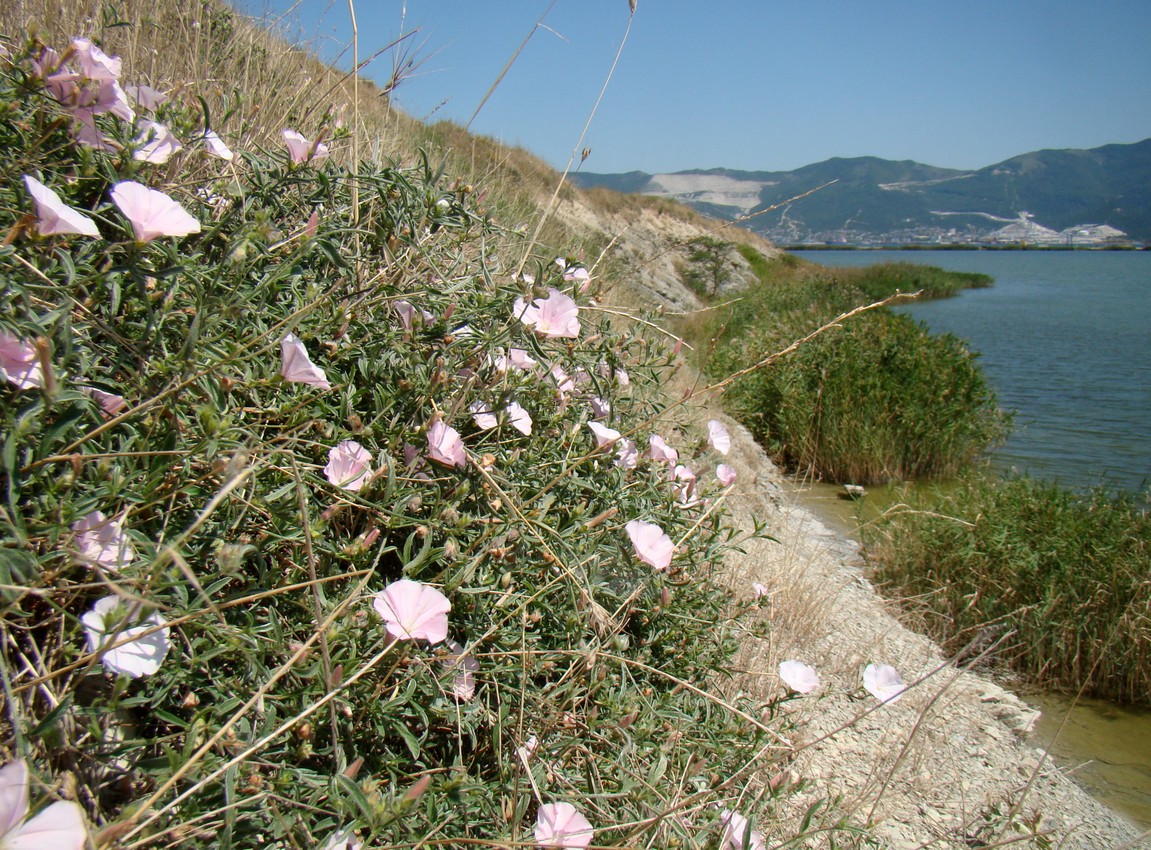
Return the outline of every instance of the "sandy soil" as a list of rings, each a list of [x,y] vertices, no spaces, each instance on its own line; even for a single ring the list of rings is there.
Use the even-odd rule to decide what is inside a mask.
[[[842,807],[861,823],[871,821],[888,847],[903,849],[930,847],[1044,846],[1089,850],[1151,846],[1129,821],[1091,798],[1023,737],[1034,720],[1035,710],[985,677],[957,668],[930,640],[901,626],[865,578],[855,543],[829,530],[787,491],[779,473],[745,429],[725,419],[734,440],[730,461],[740,473],[730,505],[735,523],[748,531],[757,517],[778,541],[752,540],[727,562],[734,590],[747,596],[754,581],[767,586],[770,596],[764,609],[772,627],[770,640],[747,641],[740,658],[742,688],[768,698],[783,691],[777,664],[786,659],[797,659],[817,668],[823,685],[815,694],[785,703],[798,725],[793,773],[812,780],[813,791],[843,795]],[[893,664],[912,687],[899,701],[882,705],[861,689],[861,671],[870,662]]]

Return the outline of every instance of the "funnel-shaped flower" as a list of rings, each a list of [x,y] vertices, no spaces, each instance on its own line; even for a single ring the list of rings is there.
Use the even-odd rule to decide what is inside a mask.
[[[149,121],[144,123],[141,133],[134,141],[140,146],[133,152],[133,159],[154,164],[165,164],[174,153],[181,149],[182,145],[173,133],[165,126],[156,122]]]
[[[234,161],[234,154],[231,150],[215,131],[207,130],[201,138],[207,150],[211,155],[229,162]]]
[[[863,684],[865,689],[879,700],[887,702],[896,702],[907,688],[897,670],[889,665],[871,663],[865,669],[863,675]]]
[[[820,683],[817,673],[813,668],[801,662],[793,660],[789,660],[779,663],[779,675],[782,681],[791,689],[802,694],[810,693],[819,687]]]
[[[36,348],[32,343],[22,340],[0,330],[0,371],[5,379],[20,389],[29,389],[43,386],[44,378],[43,371]]]
[[[467,459],[464,445],[458,431],[437,418],[429,428],[427,433],[428,449],[428,455],[430,459],[445,465],[455,467],[462,467],[466,465]]]
[[[74,541],[79,562],[91,565],[98,565],[110,571],[115,572],[135,559],[136,554],[130,540],[117,520],[108,518],[100,511],[94,511],[73,523],[71,528],[75,535]]]
[[[620,432],[595,421],[586,423],[595,436],[597,448],[602,448],[610,445],[621,438]]]
[[[311,361],[303,342],[294,334],[287,334],[281,342],[281,351],[282,357],[281,374],[287,381],[303,383],[325,390],[331,390],[331,384],[327,381],[325,372]]]
[[[723,455],[727,455],[730,450],[731,444],[730,436],[725,426],[718,420],[713,419],[708,421],[708,436],[709,442],[714,449]]]
[[[24,175],[23,179],[29,192],[32,197],[37,217],[37,231],[42,235],[53,235],[74,234],[97,237],[100,235],[95,221],[65,204],[53,190],[29,175]]]
[[[716,468],[715,474],[721,485],[725,487],[730,486],[735,480],[737,476],[735,468],[727,464],[719,464]]]
[[[481,400],[476,400],[470,404],[468,409],[473,415],[473,419],[477,427],[484,431],[498,426],[498,418],[492,413],[489,405]]]
[[[651,459],[654,461],[667,463],[673,465],[678,462],[678,452],[674,448],[670,447],[659,434],[650,435],[649,442]]]
[[[506,410],[508,417],[509,424],[514,428],[526,436],[532,434],[533,421],[528,411],[516,402],[512,402],[507,405]]]
[[[126,407],[126,401],[123,396],[94,387],[86,386],[81,386],[80,390],[91,397],[100,406],[104,413],[110,416],[115,416]]]
[[[118,597],[110,596],[98,600],[91,609],[80,618],[86,629],[89,652],[97,653],[106,647],[130,638],[134,639],[104,651],[101,660],[104,666],[115,673],[123,673],[134,678],[156,673],[170,649],[169,629],[165,627],[145,634],[155,627],[165,625],[165,621],[156,612],[143,619],[136,618],[126,623],[121,615],[127,612],[126,604]]]
[[[355,440],[344,440],[329,450],[329,460],[324,469],[325,477],[334,485],[353,491],[359,491],[371,477],[371,453]]]
[[[615,464],[621,468],[630,469],[634,469],[638,466],[639,454],[638,448],[634,441],[627,438],[621,438],[618,443],[617,448],[617,457]]]
[[[72,42],[72,55],[73,59],[79,67],[82,75],[87,79],[103,81],[119,79],[122,69],[122,60],[117,57],[110,57],[88,39],[76,38]]]
[[[82,850],[86,843],[86,832],[80,807],[72,801],[58,801],[51,804],[31,819],[25,820],[29,807],[29,777],[25,760],[17,760],[0,768],[0,846],[6,850]]]
[[[282,131],[282,136],[288,149],[291,160],[296,164],[302,164],[312,160],[324,158],[329,156],[329,147],[317,141],[313,142],[294,130],[286,129]]]
[[[384,590],[374,596],[373,607],[385,621],[389,635],[398,640],[413,640],[424,639],[433,644],[443,641],[447,636],[448,625],[447,614],[451,609],[450,601],[437,589],[409,579],[402,579],[388,585]]]
[[[749,821],[739,813],[724,809],[721,813],[721,822],[724,826],[723,841],[723,850],[763,850],[767,846],[761,833],[750,829]]]
[[[165,236],[183,236],[200,231],[200,223],[178,203],[165,194],[134,181],[123,181],[114,185],[110,194],[114,203],[131,223],[137,242],[148,242],[155,238]]]
[[[590,823],[583,814],[571,803],[561,802],[541,805],[537,815],[537,820],[534,832],[536,844],[541,847],[564,848],[587,848],[593,837],[593,830]]]
[[[659,572],[665,570],[670,564],[674,550],[674,545],[669,536],[658,525],[639,520],[631,520],[625,526],[637,556],[642,561],[650,565]]]
[[[558,290],[550,289],[548,297],[536,300],[528,304],[524,298],[516,298],[513,309],[514,315],[524,323],[545,336],[576,338],[580,332],[580,324],[578,318],[578,308],[573,299]]]
[[[451,671],[456,671],[452,687],[452,693],[455,698],[462,701],[470,701],[475,696],[475,673],[480,670],[480,662],[471,654],[465,654],[464,648],[456,641],[449,639],[445,642],[450,653],[441,659],[441,663]]]

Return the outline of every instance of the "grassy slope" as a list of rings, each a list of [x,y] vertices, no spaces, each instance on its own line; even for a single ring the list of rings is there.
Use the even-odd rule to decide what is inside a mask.
[[[126,60],[125,79],[173,91],[161,115],[188,140],[208,122],[242,157],[225,167],[190,145],[163,167],[134,161],[134,130],[104,115],[99,124],[125,147],[101,155],[72,142],[69,116],[27,73],[27,59],[6,72],[2,208],[11,242],[1,254],[4,332],[39,349],[49,381],[41,389],[4,387],[4,578],[5,761],[24,756],[44,782],[68,773],[103,844],[127,835],[138,844],[322,846],[342,826],[378,843],[405,845],[444,835],[480,841],[526,839],[545,802],[574,801],[607,843],[716,841],[720,806],[739,807],[781,837],[837,828],[834,815],[798,823],[759,778],[776,774],[787,750],[762,746],[783,727],[758,720],[745,695],[723,696],[725,665],[745,603],[733,605],[714,573],[728,542],[717,511],[681,508],[664,468],[645,460],[631,473],[596,452],[586,425],[588,393],[612,401],[612,424],[646,435],[658,426],[693,462],[711,459],[700,435],[678,430],[655,381],[670,362],[651,326],[593,309],[600,282],[585,294],[550,262],[556,252],[597,257],[610,238],[596,227],[542,229],[543,252],[498,222],[538,221],[557,176],[532,157],[441,124],[426,128],[388,109],[379,89],[350,83],[209,2],[191,20],[176,3],[128,2],[116,8],[22,1],[0,8],[0,29],[14,56],[22,56],[27,30],[54,47],[86,34]],[[365,595],[404,575],[451,596],[451,633],[481,665],[476,700],[451,697],[458,668],[446,649],[391,641]],[[164,615],[174,643],[160,669],[134,681],[103,672],[80,617],[105,594],[134,625],[147,610]],[[135,244],[108,191],[128,177],[162,189],[196,215],[201,233]],[[540,337],[510,319],[516,298],[532,291],[508,272],[526,258],[541,287],[563,288],[582,301],[579,342]],[[38,237],[22,175],[37,174],[98,222],[98,238]],[[661,523],[678,544],[669,580],[638,560],[624,523],[635,516]],[[483,353],[516,345],[579,379],[566,402],[540,373],[497,375]],[[277,375],[279,339],[294,331],[336,386],[327,392],[283,382]],[[361,491],[345,492],[323,465],[346,439],[367,447],[374,478]],[[479,430],[468,412],[473,399],[500,413],[514,399],[536,418],[531,435]],[[428,464],[425,447],[438,418],[458,426],[472,452],[462,467]],[[286,162],[278,132],[287,125],[332,143],[332,159],[296,167]],[[99,509],[115,521],[116,554],[83,555],[82,525]],[[80,382],[124,393],[128,408],[107,420]],[[690,227],[698,218],[662,203],[640,211]],[[429,312],[406,328],[398,317],[406,300]],[[625,363],[633,377],[630,391],[612,374]],[[311,85],[285,88],[278,81],[302,77]],[[519,750],[538,735],[540,754]],[[349,129],[335,129],[342,102]]]

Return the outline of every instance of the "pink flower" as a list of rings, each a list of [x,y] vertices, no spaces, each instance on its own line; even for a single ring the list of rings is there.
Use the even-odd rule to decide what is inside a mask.
[[[430,426],[427,433],[428,449],[428,455],[430,459],[445,465],[455,467],[462,467],[466,465],[467,459],[465,448],[459,433],[440,419],[436,419]]]
[[[678,460],[678,452],[673,448],[669,447],[662,437],[657,434],[651,436],[649,440],[651,459],[657,462],[664,462],[670,464],[675,464]]]
[[[610,445],[621,438],[620,432],[595,421],[586,423],[589,428],[594,434],[598,448],[603,448]]]
[[[332,484],[354,492],[360,490],[371,478],[371,453],[357,442],[352,440],[344,440],[329,450],[329,460],[324,469],[325,476]]]
[[[123,181],[114,185],[110,194],[114,203],[131,223],[137,242],[148,242],[157,237],[166,236],[183,236],[200,231],[200,223],[178,203],[165,194],[134,181]]]
[[[72,55],[79,66],[82,74],[86,79],[103,81],[108,80],[118,80],[122,70],[122,60],[117,57],[110,57],[90,41],[86,39],[77,38],[72,40]]]
[[[294,130],[286,129],[282,131],[282,136],[287,147],[292,162],[296,164],[302,164],[312,160],[324,158],[329,156],[329,148],[318,141],[312,142]]]
[[[202,137],[204,143],[207,150],[211,155],[229,162],[234,161],[234,154],[228,146],[223,141],[218,134],[211,130],[207,130]]]
[[[362,850],[363,846],[363,842],[359,840],[351,828],[339,830],[332,834],[324,845],[322,850]]]
[[[512,402],[507,405],[506,409],[509,419],[509,423],[517,430],[526,436],[532,434],[533,421],[528,411],[516,402]]]
[[[398,640],[413,640],[424,639],[433,644],[443,641],[447,637],[448,624],[447,613],[452,609],[449,600],[437,589],[409,579],[402,579],[388,585],[383,592],[375,594],[373,607],[385,621],[388,634]]]
[[[38,353],[34,345],[0,330],[0,371],[5,379],[20,389],[30,389],[43,386],[44,376]]]
[[[534,832],[536,844],[541,847],[576,848],[587,848],[593,837],[593,830],[590,823],[574,805],[564,802],[541,805],[537,815],[537,820]]]
[[[884,702],[896,702],[907,688],[897,670],[889,665],[871,663],[865,669],[863,675],[863,687],[876,698]]]
[[[723,423],[718,420],[712,419],[708,423],[709,442],[716,451],[723,455],[727,455],[730,449],[731,443],[730,436]]]
[[[469,410],[473,415],[473,419],[477,427],[482,430],[486,430],[494,428],[498,426],[498,420],[495,415],[491,412],[490,407],[484,402],[477,400],[469,405]]]
[[[305,238],[310,239],[316,235],[318,229],[319,219],[319,208],[312,211],[304,227],[303,234]],[[229,150],[229,160],[231,152]]]
[[[789,660],[779,663],[779,675],[782,681],[791,689],[801,694],[807,694],[817,689],[820,683],[817,673],[812,667],[795,660]]]
[[[731,485],[735,481],[737,474],[735,468],[727,464],[719,464],[716,468],[716,476],[722,486],[726,487]]]
[[[23,759],[9,763],[0,769],[0,846],[9,850],[83,850],[87,837],[80,805],[70,801],[56,801],[45,808],[34,817],[26,820],[29,808],[29,780],[27,764]]]
[[[134,141],[139,146],[133,153],[133,159],[154,164],[165,164],[175,152],[183,146],[171,131],[163,125],[156,122],[149,121],[144,123],[142,130]]]
[[[111,140],[101,134],[95,123],[95,113],[90,109],[76,109],[72,111],[73,123],[72,131],[75,138],[78,142],[99,151],[111,152],[117,150],[118,146]]]
[[[721,813],[721,823],[725,826],[722,840],[725,850],[763,850],[766,846],[763,836],[757,831],[751,830],[748,820],[739,813],[723,809]]]
[[[549,371],[556,385],[561,399],[567,398],[565,397],[576,390],[576,385],[572,378],[558,365],[553,365]]]
[[[614,374],[617,382],[621,387],[626,387],[630,386],[630,377],[628,373],[622,369],[616,369]]]
[[[618,441],[616,465],[626,469],[633,469],[637,467],[639,458],[638,448],[633,440],[622,438]]]
[[[123,88],[130,102],[134,103],[138,108],[150,112],[154,111],[169,100],[166,94],[146,85],[128,85]]]
[[[491,361],[498,372],[505,373],[512,369],[525,372],[530,371],[538,364],[524,349],[512,347],[505,356],[501,348],[496,350],[496,354]]]
[[[589,404],[592,410],[593,417],[596,419],[602,419],[608,417],[611,411],[611,403],[599,396],[593,396],[589,398]]]
[[[123,396],[108,392],[94,387],[83,386],[78,389],[93,398],[105,413],[110,416],[115,416],[127,406]]]
[[[554,289],[550,289],[548,297],[543,299],[535,299],[530,305],[522,298],[516,298],[513,309],[514,315],[524,323],[545,336],[576,338],[580,332],[580,324],[578,318],[578,308],[572,298]]]
[[[426,324],[432,323],[435,319],[434,315],[425,310],[417,310],[412,304],[405,300],[398,300],[392,305],[400,317],[406,331],[410,332],[417,319]]]
[[[37,230],[42,235],[74,234],[97,237],[100,235],[95,221],[65,204],[54,191],[29,175],[24,175],[23,179],[33,200],[37,216]]]
[[[318,367],[312,362],[302,341],[294,334],[287,334],[281,342],[281,349],[282,359],[281,374],[287,381],[303,383],[325,390],[330,390],[332,385],[327,381],[325,371]]]
[[[674,545],[669,536],[658,525],[638,520],[631,520],[625,526],[637,556],[642,561],[650,565],[659,572],[667,569],[670,564],[674,550]]]
[[[767,586],[758,582],[753,582],[752,587],[753,597],[757,599],[770,595],[770,592]]]
[[[475,673],[480,670],[480,662],[472,654],[465,654],[464,649],[458,642],[449,639],[445,642],[450,653],[440,660],[450,670],[457,670],[453,683],[452,693],[455,698],[465,702],[473,699],[475,692]]]
[[[682,465],[676,465],[673,474],[674,478],[681,483],[677,485],[679,492],[679,500],[682,507],[690,507],[699,503],[696,493],[696,487],[697,477],[689,467]]]
[[[136,556],[135,550],[118,520],[107,518],[101,511],[94,511],[72,524],[71,529],[75,535],[74,541],[77,549],[78,560],[89,565],[98,565],[112,572],[118,572],[120,568],[134,560]]]
[[[89,652],[95,653],[126,638],[134,639],[103,652],[101,659],[104,666],[115,673],[123,673],[133,678],[154,674],[160,667],[170,648],[169,629],[165,627],[151,632],[155,626],[164,626],[165,622],[156,612],[143,619],[136,618],[129,622],[123,619],[128,612],[120,597],[110,596],[97,600],[92,609],[80,617],[86,631]]]

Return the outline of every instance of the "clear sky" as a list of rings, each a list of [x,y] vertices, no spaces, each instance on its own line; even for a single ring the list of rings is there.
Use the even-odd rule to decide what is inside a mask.
[[[977,168],[1040,148],[1086,148],[1151,138],[1151,0],[930,0],[871,2],[864,0],[638,0],[630,33],[583,145],[593,150],[583,169],[591,172],[662,171],[720,167],[748,170],[788,170],[836,156],[870,155],[956,168]],[[561,168],[567,163],[628,28],[629,0],[554,0],[505,0],[355,0],[361,59],[406,31],[418,66],[396,91],[395,103],[416,118],[446,118],[465,124],[524,38],[546,10],[544,20],[470,128],[523,147]],[[232,0],[243,11],[290,15],[292,33],[332,61],[350,40],[348,0]],[[365,72],[378,80],[390,77],[394,53],[386,53]],[[350,67],[350,51],[337,64]]]

